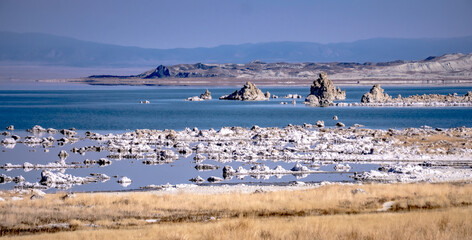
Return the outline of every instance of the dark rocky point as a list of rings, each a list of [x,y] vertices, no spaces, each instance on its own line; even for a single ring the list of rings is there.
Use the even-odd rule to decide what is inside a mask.
[[[167,67],[163,65],[159,65],[157,68],[152,71],[147,72],[137,76],[140,77],[144,79],[157,78],[165,78],[170,77],[170,73],[168,68]]]

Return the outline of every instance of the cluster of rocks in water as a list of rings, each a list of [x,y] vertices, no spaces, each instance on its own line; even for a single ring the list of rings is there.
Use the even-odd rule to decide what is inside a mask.
[[[327,74],[323,72],[319,76],[319,78],[314,81],[310,88],[310,93],[305,100],[305,104],[312,106],[320,106],[324,107],[332,105],[334,100],[344,100],[346,95],[345,91],[335,87],[331,80],[327,78]],[[229,100],[252,101],[259,101],[268,100],[271,98],[271,94],[268,92],[264,93],[254,84],[248,81],[241,89],[236,91],[231,94],[223,96],[218,99],[223,100]],[[287,98],[294,99],[291,104],[296,104],[295,98],[296,99],[302,98],[302,96],[297,94],[288,94],[282,98]],[[274,95],[273,98],[277,98],[279,97]],[[282,104],[287,104],[286,102],[282,102]]]
[[[318,121],[314,124],[290,125],[283,128],[272,127],[264,128],[255,126],[251,128],[235,127],[224,127],[218,130],[211,129],[201,130],[196,128],[179,131],[141,129],[120,134],[103,134],[86,132],[86,140],[97,141],[96,145],[79,148],[72,148],[70,152],[60,151],[58,155],[62,161],[44,164],[14,164],[6,163],[0,168],[9,169],[22,168],[26,171],[33,169],[43,169],[39,183],[28,183],[20,176],[12,177],[4,175],[0,176],[0,180],[17,182],[19,187],[30,188],[55,187],[66,188],[73,185],[108,180],[108,176],[97,174],[87,177],[77,177],[63,173],[61,169],[82,167],[96,163],[106,166],[116,160],[125,159],[139,159],[144,164],[167,164],[179,159],[193,156],[196,170],[218,171],[221,167],[223,179],[214,175],[206,181],[213,182],[222,181],[226,178],[251,176],[255,178],[265,178],[290,174],[302,177],[307,174],[320,173],[319,166],[337,163],[333,171],[350,171],[351,166],[342,163],[377,163],[409,161],[424,169],[432,166],[424,163],[434,163],[436,167],[440,165],[451,166],[461,161],[462,166],[469,166],[472,159],[472,129],[468,128],[434,129],[429,127],[385,130],[365,129],[358,125],[349,127],[325,128],[323,121]],[[408,181],[404,179],[429,179],[433,177],[421,178],[411,174],[407,177],[398,177],[399,171],[392,171],[387,173],[369,172],[356,175],[356,179],[364,181]],[[109,152],[107,157],[96,160],[86,160],[82,163],[66,164],[64,160],[71,154],[85,154],[97,151]],[[65,129],[58,131],[48,130],[36,125],[30,132],[59,132],[65,136],[77,138],[75,130]],[[295,163],[294,168],[286,169],[279,165],[272,169],[257,161],[278,161]],[[252,165],[249,169],[241,167],[234,169],[226,163],[237,162]],[[437,172],[428,172],[424,170],[414,174],[429,174],[436,177]],[[226,166],[202,163],[206,160],[211,160]],[[123,178],[117,181],[125,185],[131,182]],[[472,177],[469,169],[462,175]],[[204,182],[198,177],[190,181]],[[19,140],[14,143],[26,143]],[[42,145],[46,150],[49,145]]]
[[[64,145],[64,144],[77,142],[79,139],[76,137],[77,133],[74,129],[66,129],[58,130],[51,128],[46,129],[36,124],[33,128],[25,130],[28,132],[34,134],[33,136],[26,136],[23,140],[20,136],[7,132],[3,135],[7,135],[8,137],[3,139],[0,143],[7,148],[14,148],[17,143],[23,143],[29,146],[33,147],[39,145],[43,146],[45,149],[45,151],[55,143],[57,142],[58,145]],[[58,132],[64,135],[64,137],[57,139],[51,136],[40,138],[35,135],[45,133],[50,134],[50,135],[58,133]],[[14,129],[14,126],[10,126],[6,129]]]
[[[230,94],[222,96],[218,99],[223,100],[228,100],[249,101],[262,101],[267,100],[271,98],[271,94],[268,92],[264,93],[254,84],[248,81],[241,89],[234,92]],[[195,96],[187,98],[186,101],[199,101],[210,100],[212,99],[211,92],[207,89],[205,93],[204,93],[199,96]],[[277,98],[279,97],[274,95],[272,98]]]
[[[326,173],[326,171],[319,170],[320,164],[311,164],[310,168],[306,166],[299,163],[297,163],[291,168],[286,170],[283,166],[278,165],[272,169],[267,166],[263,164],[254,165],[248,169],[243,168],[245,167],[240,166],[236,169],[228,165],[223,168],[223,176],[225,179],[229,179],[235,176],[241,179],[247,176],[251,176],[257,179],[269,179],[270,176],[276,176],[278,179],[285,175],[290,174],[300,178],[303,178],[313,173]],[[337,164],[334,168],[334,170],[339,172],[344,171],[349,171],[350,167],[349,164]]]
[[[301,99],[302,97],[301,95],[297,94],[287,94],[287,95],[282,97],[282,98],[295,99]],[[276,99],[278,97],[274,95]]]
[[[456,94],[442,95],[437,94],[423,95],[417,95],[406,97],[400,96],[393,98],[382,90],[379,84],[375,84],[370,91],[363,95],[360,102],[355,103],[333,102],[346,99],[346,92],[341,90],[340,88],[336,88],[332,81],[328,78],[326,73],[322,72],[310,87],[310,93],[305,99],[304,103],[308,106],[324,107],[333,106],[421,106],[472,106],[472,91],[467,92],[463,97]],[[239,90],[237,90],[231,94],[225,95],[218,98],[222,100],[257,101],[269,100],[271,96],[270,92],[263,93],[254,83],[248,82]],[[189,101],[195,101],[212,100],[211,94],[207,89],[205,93],[198,96],[190,97],[185,100]],[[295,99],[301,98],[301,95],[295,94],[288,94],[282,98],[293,99],[292,104],[296,104]],[[272,95],[272,98],[278,98],[278,96]],[[281,102],[281,104],[289,104],[286,102]]]
[[[91,176],[84,177],[80,177],[74,176],[70,174],[66,174],[61,172],[55,172],[47,170],[43,170],[41,173],[41,178],[40,183],[45,186],[66,189],[70,188],[73,185],[78,185],[90,183],[99,181],[104,182],[108,181],[111,178],[105,174],[91,174]]]
[[[299,126],[289,125],[283,128],[263,128],[256,126],[249,129],[240,127],[224,127],[217,131],[213,129],[203,130],[186,128],[184,131],[143,129],[121,134],[101,134],[89,132],[85,133],[87,139],[97,141],[97,145],[70,149],[71,153],[84,155],[88,152],[98,152],[105,151],[109,153],[107,157],[94,160],[85,159],[83,163],[77,162],[68,164],[64,161],[70,154],[63,150],[59,152],[59,161],[42,164],[33,164],[26,162],[19,164],[6,163],[0,167],[8,170],[21,168],[26,171],[42,169],[41,180],[37,183],[29,183],[21,176],[10,177],[4,174],[0,175],[0,183],[13,182],[20,188],[46,189],[51,187],[67,189],[74,185],[109,180],[108,175],[97,173],[84,177],[78,177],[63,173],[64,169],[86,167],[92,164],[106,166],[119,159],[139,159],[144,164],[167,164],[194,155],[195,168],[200,171],[214,171],[222,168],[222,178],[215,176],[207,178],[207,182],[220,182],[232,177],[243,178],[247,176],[266,179],[272,176],[279,177],[288,174],[303,177],[309,174],[323,172],[318,169],[320,165],[338,163],[334,168],[335,171],[350,171],[351,167],[341,162],[375,162],[380,163],[409,161],[409,164],[391,164],[376,170],[355,174],[354,179],[361,181],[399,182],[472,180],[471,169],[439,168],[437,166],[462,166],[471,167],[472,153],[472,129],[468,128],[434,129],[429,127],[385,130],[361,129],[362,125],[356,124],[348,128],[341,122],[336,122],[336,128],[325,128],[325,122],[320,120],[313,124],[306,124]],[[463,97],[456,94],[443,95],[435,94],[393,98],[382,90],[379,84],[375,84],[370,91],[362,96],[360,103],[334,103],[334,101],[345,99],[346,93],[335,86],[325,73],[321,73],[310,88],[310,93],[305,100],[305,105],[314,106],[472,106],[472,91],[467,92]],[[0,143],[7,149],[14,148],[16,144],[24,144],[29,147],[41,146],[46,153],[55,144],[62,146],[80,141],[76,129],[66,129],[58,130],[37,125],[26,131],[34,135],[22,138],[7,131],[15,131],[14,125],[10,125],[2,135],[6,136]],[[260,101],[278,97],[264,92],[248,81],[241,89],[219,98],[223,100]],[[295,162],[295,166],[288,170],[279,165],[272,169],[256,161],[274,161]],[[241,167],[234,169],[230,165],[223,166],[201,163],[208,159],[224,164],[234,161],[253,165],[248,169]],[[203,94],[186,99],[190,101],[212,100],[211,92],[207,89]],[[132,180],[122,176],[117,182],[125,186],[131,184]],[[206,180],[198,176],[189,180],[201,184]],[[290,94],[283,97],[295,100],[302,97],[297,94]],[[56,139],[51,135],[61,133],[62,138]],[[49,134],[49,136],[40,138],[41,134]],[[430,138],[438,140],[432,141],[424,141]],[[143,104],[150,103],[146,99]]]
[[[442,95],[438,94],[420,95],[415,95],[407,97],[402,97],[400,94],[398,97],[394,98],[386,93],[384,93],[384,89],[381,88],[380,84],[375,84],[368,93],[364,94],[361,99],[361,104],[351,104],[354,106],[358,105],[365,106],[472,106],[472,91],[468,91],[464,96],[460,96],[457,94]]]

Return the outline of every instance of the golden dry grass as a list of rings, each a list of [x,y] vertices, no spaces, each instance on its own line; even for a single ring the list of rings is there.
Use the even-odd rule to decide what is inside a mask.
[[[81,230],[74,232],[65,232],[14,237],[14,239],[116,239],[245,239],[378,239],[397,240],[402,239],[472,239],[472,207],[462,209],[455,208],[438,211],[428,211],[397,213],[387,213],[347,215],[261,218],[237,218],[201,223],[169,223],[114,230]]]
[[[358,222],[364,215],[366,219],[384,215],[375,213],[386,201],[394,201],[391,211],[401,211],[406,213],[413,210],[427,211],[446,209],[462,207],[453,211],[459,212],[466,211],[471,215],[468,206],[472,204],[472,184],[395,184],[389,185],[373,184],[374,185],[351,186],[331,185],[309,190],[285,191],[251,194],[232,193],[228,194],[159,194],[151,192],[127,193],[117,193],[77,194],[77,198],[62,199],[63,193],[47,195],[44,199],[32,200],[6,201],[0,203],[0,223],[2,235],[27,234],[38,232],[51,232],[65,230],[44,228],[38,231],[38,226],[53,223],[68,223],[77,234],[90,229],[86,224],[97,224],[100,231],[91,231],[91,235],[109,231],[105,229],[140,228],[145,227],[146,231],[160,231],[166,227],[188,227],[187,232],[194,228],[223,228],[224,224],[236,224],[240,221],[248,224],[250,228],[259,226],[264,231],[273,231],[264,227],[268,224],[289,225],[296,222],[306,224],[324,226],[321,221],[329,221],[327,215],[332,215],[333,219],[344,219],[355,218]],[[150,228],[144,219],[159,219],[160,223]],[[221,220],[208,225],[201,223],[208,221],[212,216]],[[352,193],[357,188],[362,188],[366,193]],[[212,230],[208,229],[208,233],[196,233],[200,236],[211,234]],[[452,221],[454,214],[442,220]],[[119,231],[132,232],[138,230],[128,229]],[[384,216],[401,216],[403,214]],[[280,228],[274,227],[274,231]]]

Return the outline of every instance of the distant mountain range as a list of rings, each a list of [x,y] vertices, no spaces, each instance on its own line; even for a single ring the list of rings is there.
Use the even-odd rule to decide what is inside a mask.
[[[142,66],[152,66],[187,63],[246,63],[256,60],[270,63],[275,62],[385,62],[399,60],[420,60],[432,56],[439,56],[450,53],[472,53],[472,36],[452,38],[406,39],[378,38],[345,43],[338,43],[324,44],[305,42],[276,42],[233,45],[225,45],[209,48],[194,48],[154,49],[122,46],[84,41],[71,38],[38,33],[22,33],[0,32],[0,62],[11,64],[61,65],[68,66],[115,66],[119,67]]]

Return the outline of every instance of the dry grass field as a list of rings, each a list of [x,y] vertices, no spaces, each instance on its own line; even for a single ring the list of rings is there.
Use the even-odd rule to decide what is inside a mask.
[[[70,198],[63,198],[64,193],[48,194],[42,199],[30,200],[28,195],[24,195],[22,200],[9,200],[11,193],[3,192],[2,197],[7,200],[0,203],[0,214],[1,234],[8,237],[30,239],[208,239],[468,239],[472,238],[472,206],[472,184],[422,184],[329,185],[308,190],[261,192],[249,194],[236,193],[214,194],[191,194],[187,193],[167,194],[159,192],[111,193],[82,193]]]
[[[470,222],[472,218],[472,207],[465,208],[454,208],[437,211],[425,211],[392,213],[322,216],[291,217],[255,218],[239,218],[220,220],[212,222],[186,223],[167,223],[144,226],[128,227],[124,229],[82,230],[71,232],[64,232],[14,237],[16,239],[142,239],[334,239],[384,239],[388,240],[419,239],[472,239],[472,226]]]

